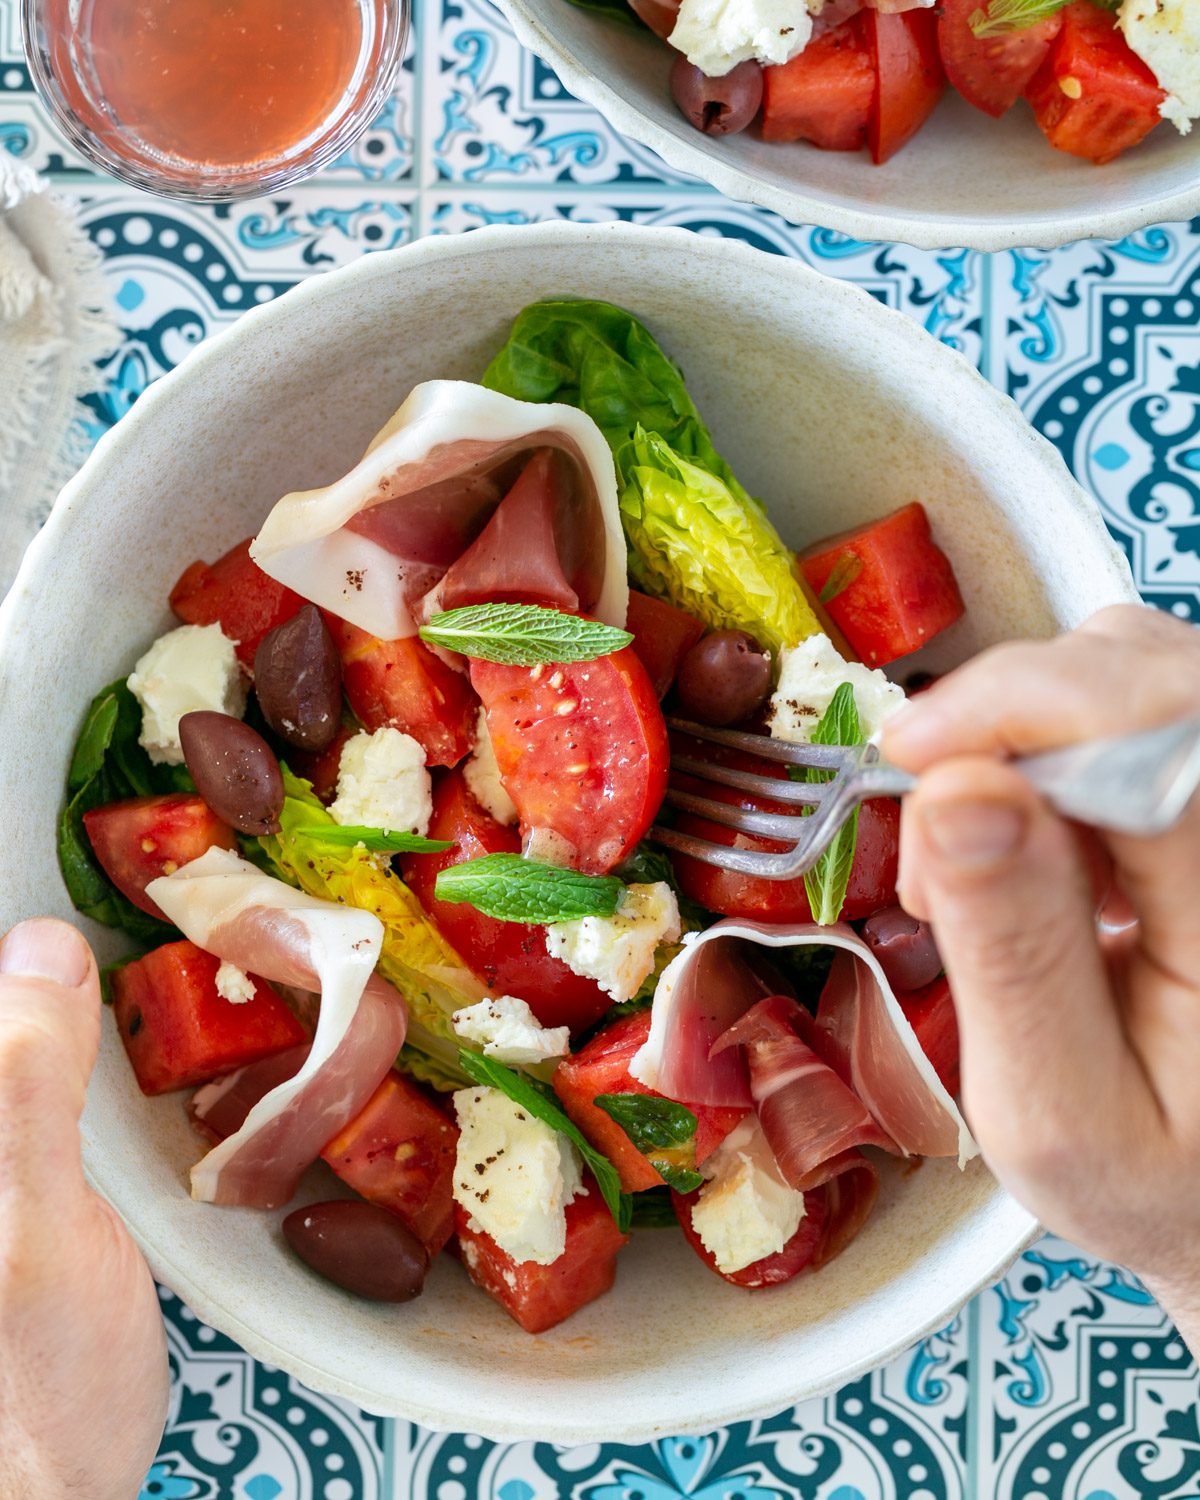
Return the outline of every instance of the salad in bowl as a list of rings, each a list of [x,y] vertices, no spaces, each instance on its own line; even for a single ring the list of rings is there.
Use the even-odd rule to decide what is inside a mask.
[[[759,119],[764,142],[808,142],[825,151],[857,151],[867,146],[876,165],[886,162],[926,125],[948,84],[968,105],[997,120],[1024,98],[1048,143],[1062,152],[1101,165],[1114,161],[1169,121],[1185,136],[1200,113],[1200,15],[1185,0],[989,0],[814,0],[798,5],[779,0],[739,5],[718,0],[628,0],[632,11],[677,52],[669,83],[680,112],[700,131],[719,136],[740,132]]]
[[[707,744],[687,727],[758,727],[785,741],[856,744],[874,737],[904,697],[904,659],[956,624],[965,610],[953,570],[918,502],[793,555],[719,453],[676,368],[637,318],[611,304],[563,298],[526,307],[479,383],[432,380],[412,391],[351,471],[322,488],[286,495],[218,560],[190,564],[169,592],[176,623],[92,701],[72,757],[58,842],[63,876],[80,912],[129,933],[143,949],[106,970],[114,1020],[143,1094],[182,1093],[205,1149],[189,1174],[196,1201],[271,1210],[286,1206],[318,1158],[352,1191],[290,1213],[282,1231],[297,1255],[339,1287],[379,1301],[411,1301],[444,1249],[529,1333],[545,1332],[609,1289],[629,1234],[677,1225],[703,1267],[742,1288],[765,1289],[818,1270],[848,1247],[870,1217],[880,1187],[876,1153],[970,1161],[976,1150],[954,1100],[959,1062],[953,1004],[931,934],[896,905],[899,804],[868,801],[809,875],[783,881],[744,876],[655,845],[659,818],[738,849],[780,846],[671,806],[671,787],[702,785],[706,761],[775,778],[784,766]],[[724,802],[770,813],[770,799],[720,786]]]
[[[535,298],[561,302],[564,289],[632,311],[684,374],[682,386],[733,479],[766,506],[733,506],[730,515],[767,516],[791,552],[860,528],[919,501],[966,608],[956,622],[885,673],[896,686],[923,672],[941,673],[996,642],[1071,628],[1103,605],[1135,597],[1127,569],[1057,454],[967,363],[863,291],[729,241],[622,224],[491,228],[468,236],[423,241],[326,275],[246,316],[143,395],[65,491],[0,611],[0,797],[9,823],[0,869],[0,918],[5,926],[35,912],[72,914],[71,897],[61,875],[64,812],[73,804],[78,849],[90,864],[94,851],[84,814],[141,797],[200,798],[213,814],[186,853],[193,870],[187,912],[163,921],[122,905],[119,890],[96,861],[90,877],[76,864],[71,891],[93,915],[79,918],[103,966],[121,965],[82,1119],[83,1164],[94,1187],[121,1213],[159,1280],[205,1321],[257,1357],[365,1409],[506,1440],[642,1441],[775,1412],[790,1401],[838,1389],[948,1323],[956,1307],[1000,1273],[1035,1227],[977,1160],[929,1159],[864,1147],[878,1175],[878,1191],[860,1232],[814,1274],[809,1268],[770,1290],[733,1284],[707,1268],[681,1229],[672,1191],[694,1203],[686,1176],[674,1186],[621,1187],[622,1143],[626,1170],[656,1162],[698,1173],[702,1116],[745,1106],[681,1106],[697,1118],[690,1149],[687,1118],[671,1110],[666,1144],[600,1107],[587,1116],[577,1101],[645,1091],[668,1097],[663,1080],[635,1080],[632,1055],[651,1043],[647,1060],[691,1057],[650,1037],[644,1000],[674,995],[659,1035],[673,1031],[669,1016],[687,1019],[689,981],[663,991],[661,974],[703,939],[689,968],[756,956],[809,1014],[824,988],[834,926],[801,914],[722,918],[720,895],[685,889],[685,879],[648,835],[609,873],[574,871],[591,900],[633,886],[670,886],[678,910],[680,938],[654,944],[654,967],[625,1022],[640,1020],[626,1054],[588,1071],[573,1102],[553,1087],[562,1054],[520,1063],[486,1056],[482,1036],[506,1030],[510,1045],[528,1018],[509,1008],[452,1019],[489,999],[521,998],[521,988],[499,979],[504,965],[529,957],[521,938],[559,918],[593,931],[608,919],[543,909],[487,924],[477,879],[471,902],[446,900],[446,878],[471,881],[481,854],[522,858],[522,832],[493,813],[474,826],[507,842],[466,848],[370,848],[382,826],[368,803],[334,818],[339,781],[318,774],[322,751],[285,742],[266,717],[300,723],[272,693],[270,663],[323,638],[313,613],[335,646],[323,645],[309,678],[320,728],[321,683],[339,690],[339,732],[350,702],[362,702],[396,676],[376,669],[370,652],[354,660],[335,622],[346,622],[359,591],[343,577],[347,599],[314,602],[301,578],[279,581],[265,555],[255,563],[260,591],[239,620],[213,626],[198,611],[247,571],[244,541],[269,542],[268,519],[282,495],[315,491],[327,521],[349,475],[362,475],[363,453],[411,392],[452,382],[465,403],[458,432],[473,441],[505,432],[482,426],[476,395],[514,400],[543,433],[551,406],[573,408],[571,391],[557,381],[479,391],[479,382]],[[199,1030],[222,1051],[222,1069],[231,1067],[226,1023],[244,1037],[247,988],[264,994],[250,1054],[232,1059],[264,1098],[274,1082],[298,1085],[301,1051],[312,1057],[354,1013],[351,1048],[370,1044],[388,1082],[395,1062],[416,1140],[418,1095],[428,1108],[424,1141],[458,1164],[456,1093],[527,1080],[540,1107],[576,1110],[587,1152],[556,1123],[557,1164],[548,1148],[535,1159],[567,1195],[560,1138],[577,1150],[600,1244],[620,1241],[613,1286],[556,1326],[532,1337],[443,1251],[431,1262],[422,1237],[438,1232],[435,1197],[427,1219],[409,1224],[367,1196],[409,1160],[386,1150],[391,1091],[374,1088],[385,1150],[372,1150],[370,1128],[347,1141],[336,1166],[348,1175],[357,1148],[359,1186],[324,1160],[307,1167],[292,1198],[276,1210],[210,1203],[192,1197],[192,1173],[222,1196],[263,1181],[249,1156],[209,1154],[237,1135],[255,1106],[253,1092],[222,1089],[232,1072],[214,1070],[194,1037],[178,1034],[168,1063],[183,1077],[184,1052],[212,1083],[148,1095],[142,1091],[116,1021],[119,974],[133,975],[123,1006],[135,998],[138,970],[128,960],[166,950],[159,988],[204,995],[206,1024]],[[133,689],[155,699],[148,679],[179,676],[171,661],[143,662],[156,642],[186,625],[216,648],[208,701],[176,706],[244,723],[269,747],[257,767],[286,766],[278,834],[249,817],[263,808],[229,806],[203,755],[155,762],[140,743],[146,716]],[[453,681],[462,693],[458,765],[427,766],[413,749],[386,764],[387,776],[413,786],[414,761],[430,772],[431,807],[444,780],[478,786],[459,803],[473,813],[489,789],[477,765],[476,670],[528,674],[365,619],[356,629],[378,641],[428,645],[442,687]],[[422,1295],[403,1303],[347,1294],[345,1261],[321,1264],[344,1284],[313,1272],[322,1257],[320,1220],[300,1230],[307,1261],[292,1250],[282,1223],[300,1208],[354,1202],[359,1222],[350,1240],[363,1264],[389,1269],[390,1283],[357,1290],[400,1292],[403,1265]],[[307,944],[325,979],[275,966],[256,938],[254,950],[224,958],[205,945],[237,906],[229,861],[245,881],[246,912],[270,892],[280,937],[304,929],[319,940]],[[620,509],[628,487],[608,435],[620,441],[617,395],[638,360],[601,339],[582,362],[564,350],[559,372],[578,368],[588,401],[608,390],[599,425]],[[617,1001],[562,959],[562,1014],[546,1010],[539,1039],[568,1026],[572,1060],[580,1058]],[[672,419],[672,400],[651,404],[653,382],[631,384],[631,411],[686,458],[684,429]],[[705,587],[716,598],[770,597],[735,553],[705,543],[713,566],[725,558],[728,573]],[[293,1115],[310,1137],[305,1149],[332,1156],[340,1119],[317,1121],[320,1097],[308,1091]],[[149,865],[141,878],[170,892],[173,877],[162,857],[155,866],[156,828],[121,845]],[[820,605],[825,633],[845,664],[869,675],[879,669],[829,632],[855,633],[837,620],[838,598]],[[722,622],[770,651],[773,697],[782,650],[770,621]],[[604,637],[609,652],[563,668],[621,678],[628,648]],[[781,952],[753,931],[817,926],[823,940],[809,954],[788,937]],[[496,945],[468,962],[453,921],[490,928]],[[677,696],[635,695],[644,727],[685,707]],[[246,642],[282,626],[250,693]],[[650,577],[609,571],[598,548],[586,549],[610,576],[637,594],[656,593]],[[634,631],[599,604],[573,629]],[[623,1230],[600,1189],[629,1192],[630,1230]],[[423,809],[413,803],[391,840],[412,840]],[[651,485],[647,517],[674,513],[657,508],[674,488]],[[627,793],[625,834],[635,834],[642,798]],[[723,920],[752,930],[752,937],[706,936]],[[290,588],[294,614],[273,619],[270,604]],[[664,601],[719,634],[685,597]],[[369,787],[385,770],[369,761],[354,774]],[[867,734],[876,707],[854,687]],[[398,995],[406,1036],[391,1054]],[[191,964],[170,961],[180,943],[199,949]],[[536,446],[562,451],[559,422]],[[847,1193],[874,1174],[841,1172]],[[434,886],[432,922],[417,870]],[[452,841],[430,814],[427,839]],[[866,849],[871,823],[860,817],[856,848]],[[649,828],[688,816],[668,807]],[[852,962],[867,986],[871,953]],[[353,961],[334,966],[353,930]],[[424,557],[434,574],[459,559]],[[851,917],[855,954],[865,918]],[[387,1236],[374,1255],[362,1249],[375,1234]],[[558,625],[583,613],[555,607]],[[489,733],[499,763],[506,736]],[[443,755],[456,755],[455,738],[443,739]],[[538,851],[537,863],[553,865],[552,850]],[[419,724],[420,694],[407,705]],[[677,760],[690,752],[686,741],[673,747]],[[599,753],[610,743],[603,735],[592,746]]]

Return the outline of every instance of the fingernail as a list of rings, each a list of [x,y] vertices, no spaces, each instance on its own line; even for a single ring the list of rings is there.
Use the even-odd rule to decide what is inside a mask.
[[[0,944],[0,975],[46,978],[68,987],[80,986],[89,970],[90,951],[84,938],[68,924],[50,919],[34,919],[21,923],[10,931]]]
[[[921,809],[922,826],[929,843],[946,860],[966,867],[981,868],[1001,862],[1016,853],[1024,838],[1026,819],[1022,811],[1006,803],[992,802],[949,801],[925,806]]]

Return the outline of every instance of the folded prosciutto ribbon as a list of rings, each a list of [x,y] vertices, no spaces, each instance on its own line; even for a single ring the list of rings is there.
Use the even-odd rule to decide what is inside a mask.
[[[799,1192],[826,1188],[830,1227],[822,1257],[826,1261],[853,1238],[871,1210],[878,1187],[878,1170],[860,1149],[870,1145],[896,1154],[957,1158],[961,1167],[978,1152],[953,1098],[942,1085],[870,949],[847,926],[777,926],[727,919],[692,937],[661,976],[653,1005],[650,1035],[629,1066],[633,1078],[666,1096],[693,1105],[753,1106],[783,1178]],[[763,949],[825,945],[838,950],[814,1018],[794,1000],[780,993]]]
[[[220,959],[272,982],[320,992],[321,1006],[311,1046],[290,1051],[295,1071],[285,1077],[276,1073],[235,1129],[191,1170],[192,1195],[199,1201],[274,1209],[290,1200],[304,1171],[318,1156],[323,1146],[360,1112],[391,1067],[407,1033],[407,1010],[397,991],[373,973],[382,946],[383,926],[373,913],[316,899],[271,877],[230,851],[214,848],[169,876],[152,881],[152,898],[189,940]]]
[[[500,598],[553,604],[623,627],[628,603],[625,548],[611,451],[591,416],[566,405],[527,403],[466,382],[437,380],[417,386],[350,472],[325,488],[286,495],[275,505],[251,547],[251,556],[268,575],[358,628],[386,641],[406,638],[439,609]]]

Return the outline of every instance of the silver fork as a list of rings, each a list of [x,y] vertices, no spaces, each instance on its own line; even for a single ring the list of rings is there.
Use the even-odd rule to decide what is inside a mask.
[[[745,809],[669,786],[667,804],[740,832],[788,842],[792,848],[776,853],[731,848],[655,824],[648,836],[662,845],[726,870],[779,881],[809,872],[857,806],[868,797],[904,795],[915,787],[915,778],[882,760],[874,745],[844,747],[794,743],[739,731],[723,730],[672,718],[667,721],[671,730],[786,765],[833,773],[824,783],[784,780],[675,755],[671,768],[685,775],[737,789],[773,802],[816,809],[810,813],[769,813]],[[1177,822],[1200,787],[1200,718],[1133,735],[1104,739],[1013,761],[1014,766],[1064,815],[1099,829],[1146,837],[1165,832]]]

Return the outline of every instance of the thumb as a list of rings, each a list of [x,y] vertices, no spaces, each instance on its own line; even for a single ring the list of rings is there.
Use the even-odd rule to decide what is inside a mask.
[[[99,1048],[100,996],[96,963],[86,940],[68,923],[50,919],[33,919],[13,928],[0,943],[0,1204],[9,1192],[44,1199],[81,1186],[78,1128],[86,1087]]]
[[[955,998],[962,1039],[966,1110],[986,1152],[998,1166],[1017,1149],[1029,1165],[1054,1162],[1064,1139],[1097,1114],[1104,1086],[1119,1087],[1131,1062],[1097,937],[1091,883],[1079,843],[1070,827],[1051,812],[1017,771],[995,760],[964,758],[941,763],[924,774],[916,792],[906,800],[902,825],[900,891],[907,910],[932,924]]]

